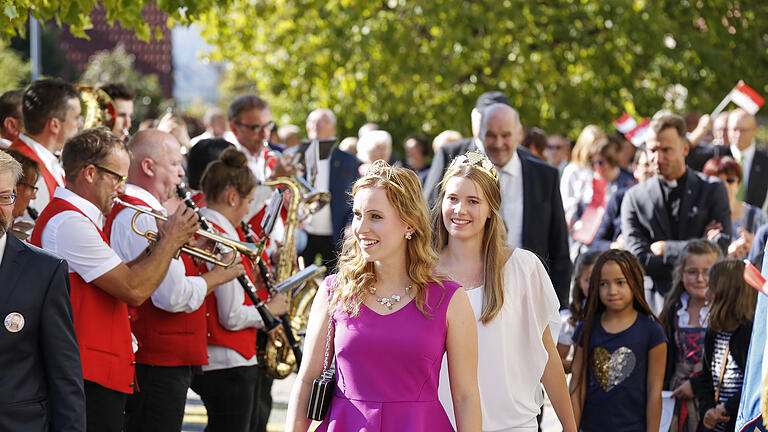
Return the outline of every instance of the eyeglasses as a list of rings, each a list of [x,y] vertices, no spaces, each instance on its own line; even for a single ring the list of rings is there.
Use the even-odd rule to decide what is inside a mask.
[[[113,176],[118,180],[118,187],[124,186],[126,182],[128,176],[124,176],[110,169],[105,167],[98,164],[93,164],[96,168]]]
[[[39,188],[33,185],[26,183],[22,182],[18,182],[17,185],[22,185],[27,187],[33,190],[34,193],[37,193],[39,189]]]
[[[16,192],[9,194],[0,194],[0,206],[9,206],[14,204],[16,200],[17,196]]]
[[[709,269],[685,269],[684,271],[683,269],[683,274],[687,277],[691,279],[698,279],[699,274],[700,276],[706,280],[708,280],[708,273]]]
[[[259,133],[263,128],[267,131],[271,131],[274,127],[276,122],[272,121],[271,121],[263,125],[256,124],[254,125],[250,125],[242,123],[236,120],[235,124],[239,126],[244,127],[251,130],[251,131],[255,133]]]
[[[728,184],[733,184],[738,183],[739,179],[736,177],[728,177],[725,179]]]

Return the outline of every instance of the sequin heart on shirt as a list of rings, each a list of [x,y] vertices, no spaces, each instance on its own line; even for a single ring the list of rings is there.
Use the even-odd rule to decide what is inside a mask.
[[[626,379],[632,372],[636,364],[636,358],[633,352],[627,347],[621,347],[615,350],[612,354],[602,347],[598,347],[593,350],[592,367],[593,374],[602,387],[606,392],[610,391],[615,387]]]

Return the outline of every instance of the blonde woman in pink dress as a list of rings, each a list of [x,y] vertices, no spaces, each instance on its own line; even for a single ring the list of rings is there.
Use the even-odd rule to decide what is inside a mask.
[[[327,417],[316,431],[364,431],[368,432],[435,431],[454,431],[437,395],[441,363],[445,353],[452,384],[451,391],[457,430],[479,432],[481,424],[480,403],[477,382],[477,332],[474,318],[467,296],[456,283],[440,279],[434,272],[437,257],[432,248],[428,212],[417,175],[408,169],[390,167],[386,162],[376,161],[353,188],[353,220],[347,232],[336,275],[329,276],[316,295],[310,317],[305,346],[305,355],[290,399],[286,431],[307,431],[310,423],[306,416],[312,381],[322,373],[330,317],[332,328],[330,350],[336,361],[336,388]]]

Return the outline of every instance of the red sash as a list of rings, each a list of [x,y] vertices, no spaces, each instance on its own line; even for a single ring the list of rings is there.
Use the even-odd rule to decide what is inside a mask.
[[[58,184],[54,176],[40,158],[34,149],[32,148],[19,138],[15,139],[9,149],[14,149],[36,161],[38,164],[40,171],[49,193],[49,199],[53,199],[54,192]],[[64,184],[64,179],[62,179],[62,184]]]

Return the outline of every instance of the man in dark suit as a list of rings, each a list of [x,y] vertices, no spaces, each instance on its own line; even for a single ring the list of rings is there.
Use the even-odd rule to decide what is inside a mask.
[[[656,176],[629,189],[625,195],[621,208],[621,224],[626,250],[637,256],[654,283],[654,296],[648,299],[651,304],[661,301],[657,296],[666,294],[670,287],[672,271],[688,239],[705,237],[712,223],[721,225],[721,231],[715,239],[723,250],[727,250],[731,233],[730,211],[725,187],[719,179],[707,176],[686,167],[685,158],[689,150],[688,144],[685,140],[685,123],[682,117],[672,114],[664,114],[653,117],[646,135],[646,146],[649,157],[657,172]]]
[[[508,230],[508,241],[511,246],[524,248],[537,254],[547,267],[561,306],[565,307],[568,303],[570,285],[571,263],[568,255],[567,232],[559,187],[559,177],[556,169],[537,159],[519,145],[522,139],[522,129],[517,112],[505,103],[506,97],[498,92],[489,92],[480,96],[472,115],[474,138],[464,140],[442,147],[435,157],[424,190],[425,196],[432,201],[431,206],[437,198],[437,187],[447,166],[455,156],[478,149],[482,150],[494,164],[499,172],[502,197],[501,211]]]
[[[351,219],[352,213],[351,203],[348,196],[353,184],[359,177],[358,167],[360,162],[353,156],[334,147],[328,156],[320,154],[317,163],[317,174],[314,185],[316,190],[329,192],[331,197],[330,203],[315,214],[305,224],[304,228],[307,233],[307,246],[300,252],[307,265],[313,263],[317,255],[321,256],[323,265],[327,267],[328,271],[332,272],[336,264],[337,254],[340,249],[344,228]],[[321,140],[334,138],[336,134],[336,118],[332,111],[323,108],[312,111],[307,119],[306,126],[308,138]]]
[[[4,329],[0,330],[0,366],[3,370],[3,377],[0,381],[0,431],[85,431],[85,401],[79,351],[74,329],[69,293],[68,267],[66,261],[20,241],[7,233],[15,199],[14,189],[21,172],[21,166],[9,155],[0,151],[0,319],[3,319]]]

